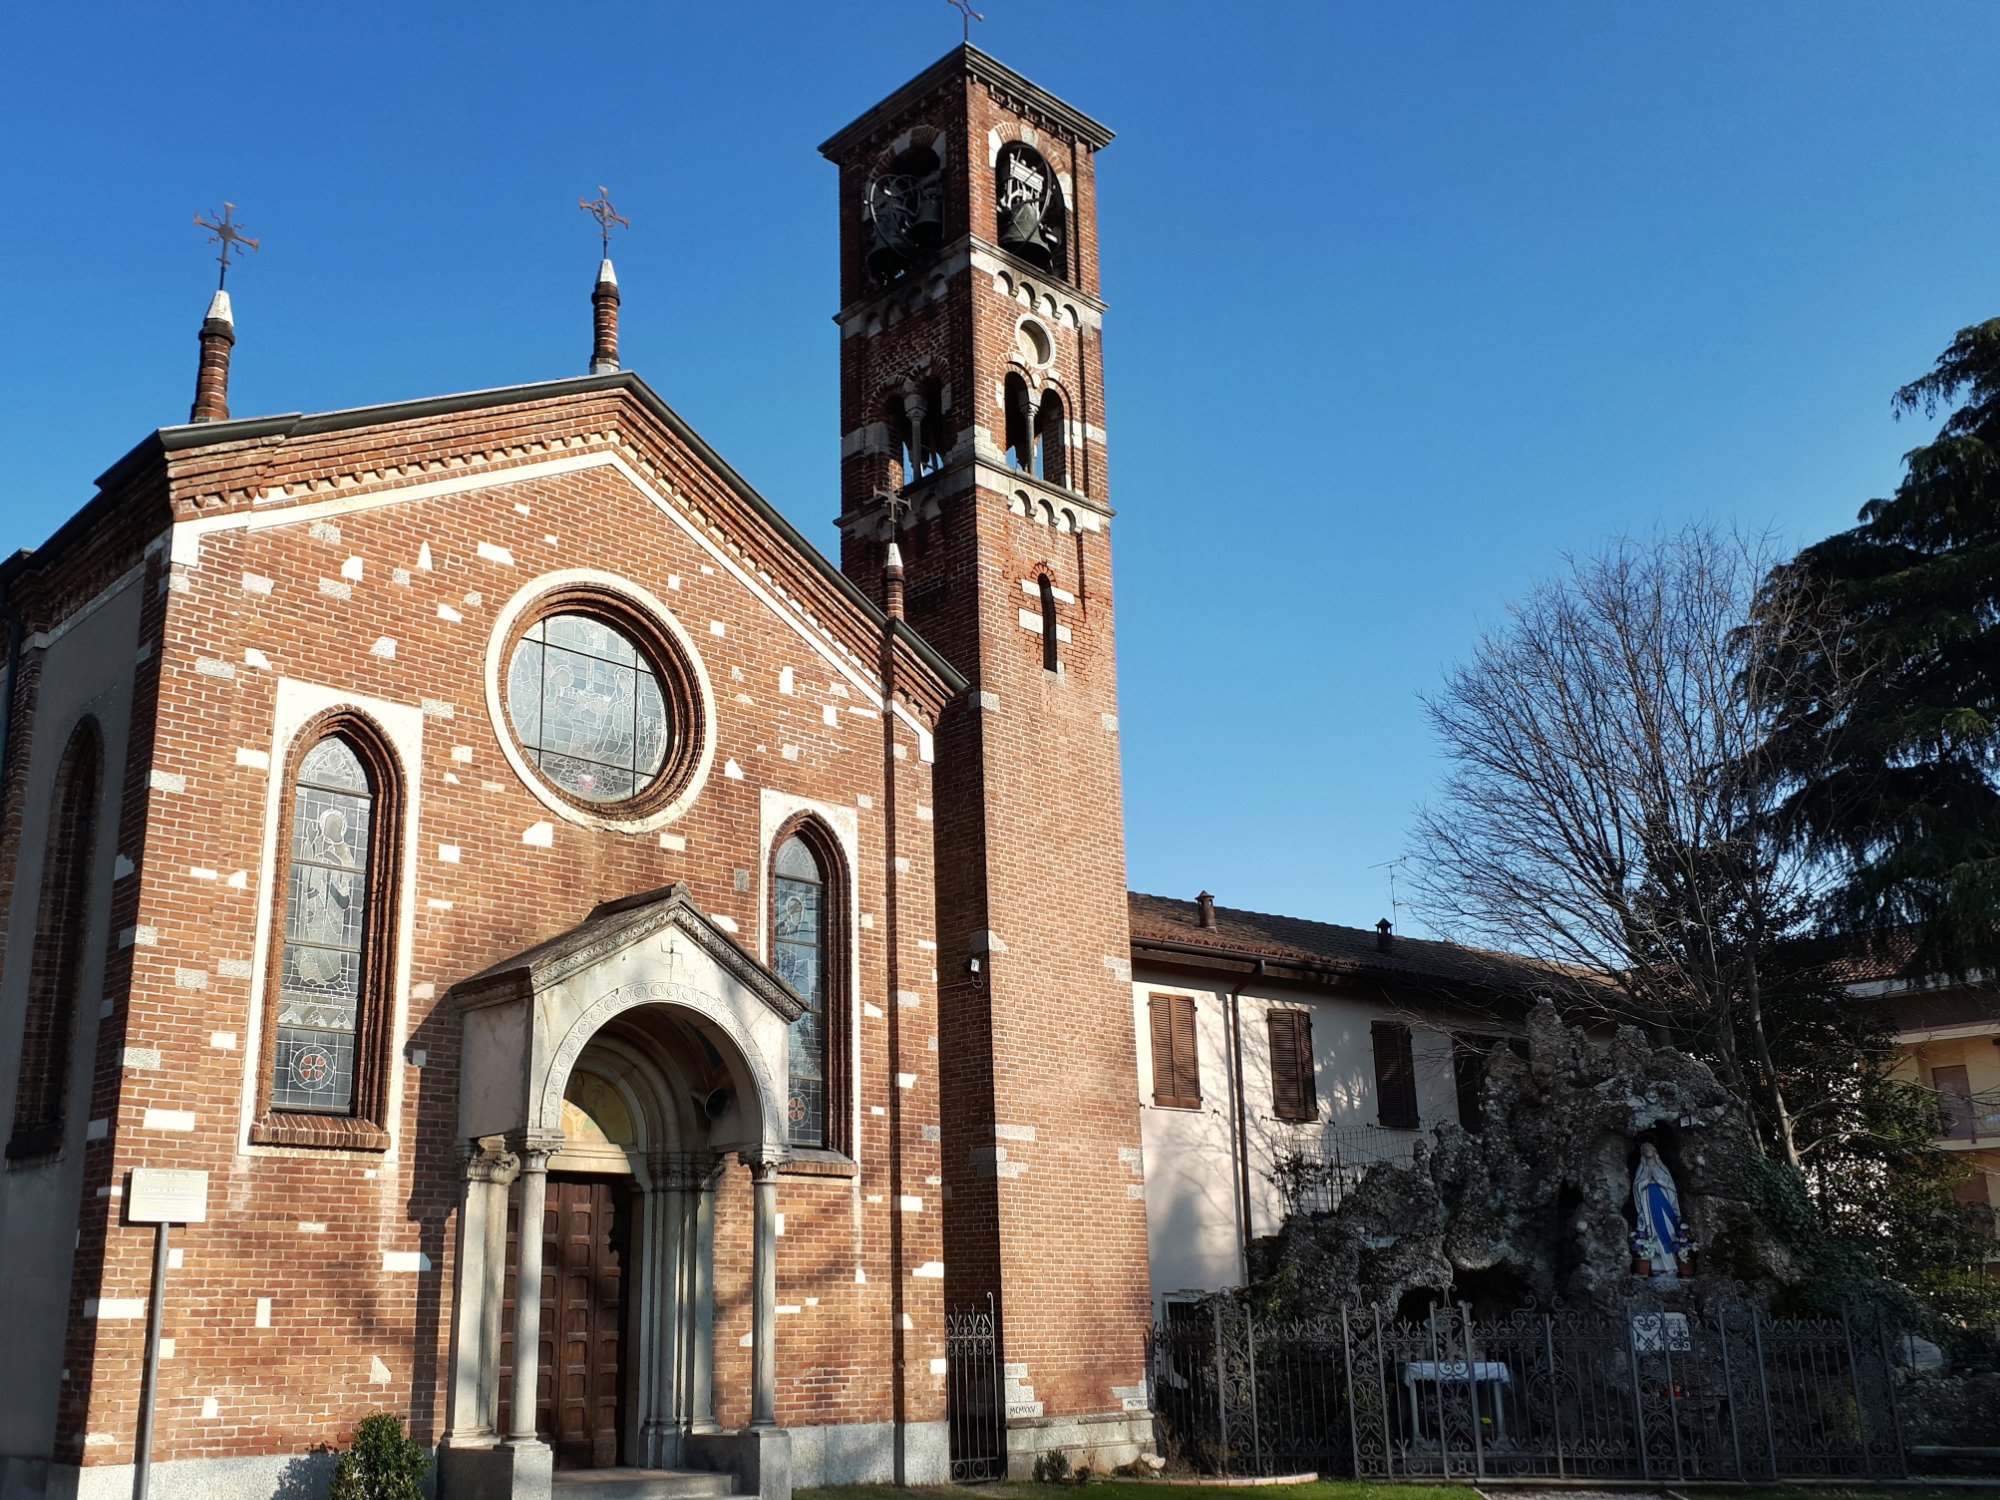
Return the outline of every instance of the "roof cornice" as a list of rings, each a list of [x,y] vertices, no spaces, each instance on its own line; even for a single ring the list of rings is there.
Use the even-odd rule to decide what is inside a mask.
[[[498,407],[609,392],[625,392],[660,423],[841,597],[879,632],[889,628],[887,615],[698,433],[635,371],[619,371],[310,414],[294,413],[160,428],[136,445],[97,480],[101,499],[151,462],[211,447],[317,436]],[[968,680],[917,632],[905,625],[893,633],[954,697],[965,690]]]
[[[818,150],[830,160],[875,133],[890,131],[899,116],[944,82],[968,75],[1016,98],[1095,151],[1110,143],[1115,133],[1102,124],[969,43],[962,44],[826,140]]]

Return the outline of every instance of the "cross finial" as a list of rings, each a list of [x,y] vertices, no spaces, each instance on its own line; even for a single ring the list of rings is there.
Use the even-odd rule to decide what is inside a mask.
[[[983,22],[986,18],[984,14],[972,8],[970,0],[946,0],[946,3],[961,12],[963,40],[969,43],[970,33],[970,26],[974,20]]]
[[[630,228],[629,219],[616,213],[605,187],[601,184],[598,197],[595,201],[579,200],[579,206],[596,220],[600,228],[604,255],[608,259],[610,231],[614,224],[624,228]]]
[[[193,217],[195,225],[211,231],[208,242],[221,244],[222,248],[217,258],[221,268],[218,283],[219,289],[225,286],[232,248],[246,245],[250,251],[260,250],[260,241],[243,235],[232,217],[235,205],[225,200],[222,213],[213,222],[206,220],[198,213]]]

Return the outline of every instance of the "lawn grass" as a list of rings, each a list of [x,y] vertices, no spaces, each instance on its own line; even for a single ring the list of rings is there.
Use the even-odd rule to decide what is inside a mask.
[[[1090,1483],[1078,1492],[1090,1500],[1479,1500],[1474,1490],[1464,1486],[1327,1482],[1249,1487],[1184,1485],[1165,1485],[1155,1482],[1110,1479]],[[969,1493],[1000,1500],[1056,1500],[1075,1487],[1020,1483],[994,1483],[985,1485],[913,1487],[901,1490],[885,1485],[836,1486],[795,1491],[798,1500],[892,1500],[918,1494],[965,1497]],[[1785,1500],[1802,1500],[1795,1492]]]

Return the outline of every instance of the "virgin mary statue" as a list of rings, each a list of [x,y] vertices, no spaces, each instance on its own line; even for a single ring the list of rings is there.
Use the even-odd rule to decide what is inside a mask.
[[[1648,1261],[1653,1275],[1677,1275],[1681,1269],[1684,1240],[1677,1187],[1654,1145],[1649,1142],[1641,1145],[1639,1162],[1634,1172],[1632,1192],[1636,1218],[1634,1245],[1636,1258]]]

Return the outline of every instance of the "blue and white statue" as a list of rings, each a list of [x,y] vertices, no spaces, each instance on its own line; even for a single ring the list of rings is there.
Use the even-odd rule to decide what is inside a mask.
[[[1637,1224],[1633,1239],[1635,1258],[1648,1263],[1652,1275],[1678,1276],[1685,1267],[1687,1252],[1692,1248],[1683,1229],[1678,1192],[1673,1179],[1653,1144],[1643,1143],[1633,1178],[1632,1192]]]

